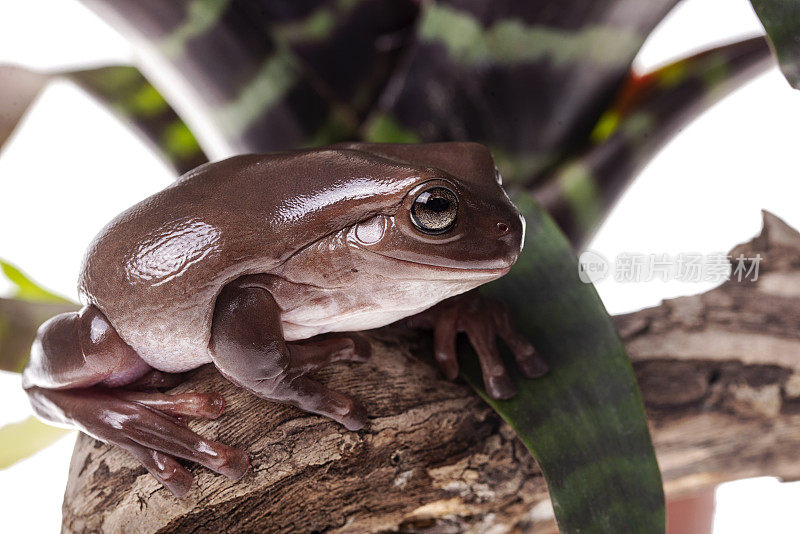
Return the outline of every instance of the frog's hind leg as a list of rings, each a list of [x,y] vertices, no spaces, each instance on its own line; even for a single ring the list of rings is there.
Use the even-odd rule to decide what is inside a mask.
[[[191,393],[172,395],[157,392],[155,388],[173,385],[174,377],[151,368],[121,339],[114,328],[97,308],[89,306],[78,312],[62,314],[47,321],[40,328],[31,351],[31,358],[23,374],[23,383],[35,412],[41,417],[56,423],[71,425],[101,440],[121,446],[139,460],[149,472],[176,495],[181,496],[191,488],[192,476],[175,458],[182,458],[196,462],[235,480],[241,477],[249,466],[246,453],[223,444],[203,439],[188,428],[181,420],[183,416],[214,418],[220,415],[224,407],[224,400],[216,393]]]

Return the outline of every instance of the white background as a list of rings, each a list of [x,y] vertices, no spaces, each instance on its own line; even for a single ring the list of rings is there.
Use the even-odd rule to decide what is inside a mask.
[[[761,208],[769,209],[795,227],[800,227],[800,173],[797,162],[800,92],[793,92],[775,68],[720,103],[686,129],[658,155],[635,182],[589,248],[613,259],[618,253],[638,253],[723,252],[759,232]],[[38,282],[70,298],[76,298],[75,284],[84,248],[100,228],[117,213],[172,181],[171,171],[115,119],[70,84],[56,83],[45,91],[0,155],[0,256],[19,265]],[[58,0],[4,0],[0,5],[0,63],[17,63],[37,69],[56,69],[132,61],[132,52],[125,41],[76,1]],[[60,508],[74,436],[70,434],[51,448],[0,473],[0,522],[5,532],[58,532],[60,523]],[[763,32],[747,0],[687,0],[660,26],[636,61],[639,68],[648,69],[700,47]],[[714,534],[762,532],[787,533],[800,531],[800,517],[795,510],[800,493],[799,484],[779,484],[775,479],[758,479],[722,485],[718,491]],[[658,304],[664,298],[706,291],[713,284],[668,282],[622,283],[606,280],[597,287],[610,313],[620,313]],[[30,412],[17,375],[0,372],[0,424],[23,419]],[[0,280],[0,295],[8,291],[8,285]]]

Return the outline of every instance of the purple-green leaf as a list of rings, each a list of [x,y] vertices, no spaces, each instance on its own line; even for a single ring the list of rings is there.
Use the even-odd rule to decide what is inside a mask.
[[[527,219],[526,239],[522,255],[510,273],[486,287],[484,291],[504,301],[513,311],[518,328],[531,340],[550,366],[549,374],[533,380],[515,376],[519,394],[507,401],[492,400],[485,393],[475,354],[461,358],[463,375],[490,405],[512,426],[538,462],[546,478],[557,521],[562,533],[605,533],[614,532],[663,533],[665,519],[663,490],[638,386],[624,348],[604,307],[593,286],[579,280],[577,259],[569,242],[548,215],[525,193],[513,199]],[[468,343],[462,339],[460,352],[473,353]],[[513,357],[505,354],[507,367],[514,369]]]
[[[57,79],[70,80],[89,93],[103,105],[108,107],[121,121],[141,135],[180,175],[207,161],[206,156],[192,133],[163,97],[136,68],[128,66],[113,66],[82,70],[42,73],[16,66],[0,66],[0,148],[6,142],[42,89],[51,81]]]
[[[764,26],[768,37],[774,49],[781,68],[786,78],[794,88],[800,89],[800,3],[796,0],[750,0],[756,13]]]
[[[0,298],[0,370],[12,372],[21,372],[28,359],[31,346],[39,326],[48,319],[58,314],[76,310],[79,306],[39,286],[16,267],[6,261],[0,260],[0,270],[13,285],[13,298]]]
[[[57,314],[77,310],[77,305],[68,303],[32,301],[13,299],[0,298],[0,370],[20,373],[28,359],[31,345],[35,337],[38,327],[47,320]]]
[[[570,159],[559,164],[546,179],[533,187],[534,195],[567,235],[575,248],[580,250],[589,240],[639,171],[681,128],[715,103],[773,64],[769,48],[763,38],[759,37],[714,48],[674,62],[644,75],[632,74],[622,89],[615,105],[605,112],[596,125],[591,135],[591,144]]]

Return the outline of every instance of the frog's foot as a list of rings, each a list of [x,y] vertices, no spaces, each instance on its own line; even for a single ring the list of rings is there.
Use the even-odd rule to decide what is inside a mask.
[[[276,401],[293,405],[305,411],[315,413],[329,418],[341,424],[351,431],[359,430],[365,426],[367,419],[367,412],[362,404],[346,394],[330,389],[319,382],[306,376],[287,373],[281,380],[275,383],[270,392],[268,398]]]
[[[256,275],[233,281],[224,288],[217,300],[212,325],[210,346],[213,360],[222,373],[235,383],[266,399],[290,404],[304,410],[328,417],[342,424],[351,431],[362,428],[367,420],[364,407],[351,397],[328,388],[305,375],[311,371],[337,361],[362,361],[369,356],[369,345],[366,339],[356,334],[342,335],[318,338],[302,342],[285,342],[280,319],[281,310],[268,290],[261,285]]]
[[[80,389],[53,390],[33,387],[28,390],[34,409],[50,418],[70,423],[86,433],[105,442],[116,444],[130,453],[160,482],[178,497],[185,495],[191,488],[193,478],[190,472],[175,459],[179,458],[198,463],[235,481],[241,478],[250,466],[246,452],[215,441],[206,440],[188,428],[181,418],[186,417],[216,418],[223,412],[224,399],[217,393],[191,393],[171,395],[159,393],[95,387]]]
[[[506,369],[499,354],[496,339],[498,335],[512,351],[520,371],[526,378],[534,378],[544,375],[548,370],[548,366],[527,339],[516,331],[507,307],[501,302],[481,296],[476,290],[448,299],[425,311],[408,319],[409,326],[434,329],[434,346],[436,362],[447,379],[453,380],[457,377],[459,368],[456,351],[456,337],[459,332],[465,332],[478,355],[487,392],[493,399],[508,399],[514,396],[517,390]]]
[[[362,404],[347,395],[330,389],[305,375],[310,372],[336,362],[348,361],[353,362],[366,362],[371,354],[371,346],[365,337],[356,333],[341,334],[320,336],[307,341],[287,343],[289,354],[289,365],[284,375],[275,385],[270,397],[275,400],[292,404],[304,410],[329,417],[342,424],[350,430],[358,430],[366,424],[366,411]]]

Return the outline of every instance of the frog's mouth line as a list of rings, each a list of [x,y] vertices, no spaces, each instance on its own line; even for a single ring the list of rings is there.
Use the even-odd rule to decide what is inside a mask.
[[[456,267],[439,265],[423,262],[419,262],[411,260],[398,258],[391,255],[371,250],[365,248],[361,249],[366,251],[399,263],[399,264],[425,268],[435,272],[452,274],[453,275],[459,275],[458,278],[467,278],[471,279],[478,278],[482,278],[489,279],[498,278],[509,272],[511,266],[491,269],[483,268]],[[447,278],[450,280],[454,278]]]

